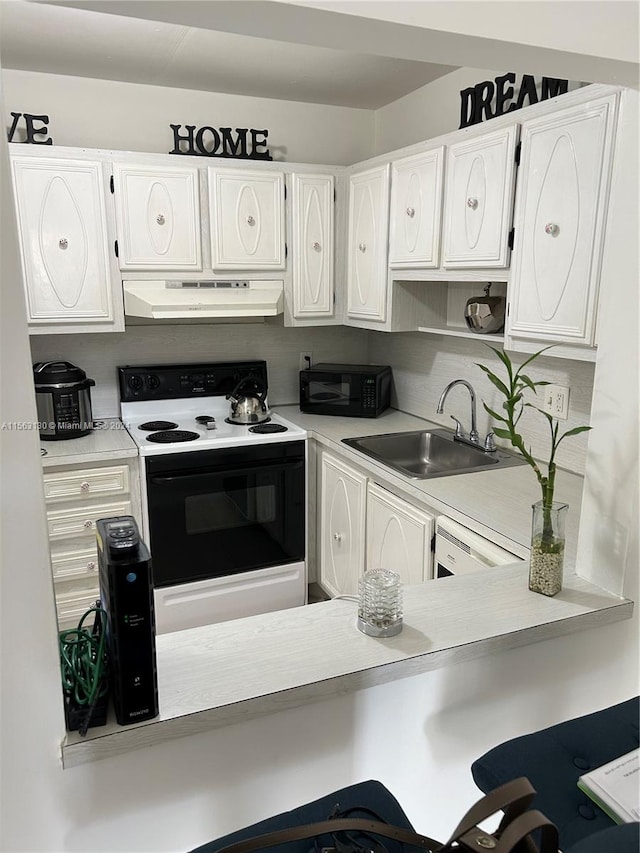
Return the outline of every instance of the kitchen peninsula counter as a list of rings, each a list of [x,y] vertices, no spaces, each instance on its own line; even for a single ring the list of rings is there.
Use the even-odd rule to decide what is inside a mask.
[[[400,635],[382,640],[364,635],[356,627],[356,601],[338,599],[157,636],[160,715],[153,720],[121,727],[111,720],[104,727],[90,728],[85,738],[70,732],[62,743],[63,766],[67,768],[265,715],[496,653],[631,618],[634,603],[609,593],[568,572],[561,592],[553,599],[528,591],[528,564],[524,562],[404,588],[404,626]],[[297,407],[280,407],[277,413],[306,429],[322,448],[332,449],[397,493],[420,501],[507,546],[527,557],[531,503],[538,499],[536,478],[527,466],[420,481],[397,476],[340,442],[342,438],[431,427],[430,422],[392,410],[375,420],[303,416]],[[575,550],[583,478],[561,471],[558,494],[574,508],[572,556]],[[473,619],[469,618],[469,602],[473,602]]]
[[[61,748],[65,768],[202,732],[443,667],[630,618],[634,603],[607,593],[577,577],[570,577],[559,595],[550,598],[528,591],[526,564],[486,569],[483,573],[448,578],[446,582],[407,586],[404,590],[404,628],[393,638],[379,639],[366,636],[356,628],[356,602],[338,599],[158,636],[157,645],[160,715],[149,722],[124,726],[109,721],[106,726],[89,729],[85,739],[69,732]],[[473,619],[469,618],[469,601],[473,601]]]

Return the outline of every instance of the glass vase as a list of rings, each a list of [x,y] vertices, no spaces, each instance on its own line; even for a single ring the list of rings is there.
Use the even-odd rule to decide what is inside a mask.
[[[557,502],[545,507],[543,501],[532,504],[532,526],[529,583],[529,590],[549,596],[555,596],[562,588],[565,542],[565,526],[568,504]]]

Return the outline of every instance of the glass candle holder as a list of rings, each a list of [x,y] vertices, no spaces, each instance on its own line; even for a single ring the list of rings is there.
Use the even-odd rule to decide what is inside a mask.
[[[397,635],[402,629],[402,587],[400,577],[396,572],[381,568],[367,570],[361,577],[359,583],[359,601],[357,627],[365,634],[376,637],[387,637]]]

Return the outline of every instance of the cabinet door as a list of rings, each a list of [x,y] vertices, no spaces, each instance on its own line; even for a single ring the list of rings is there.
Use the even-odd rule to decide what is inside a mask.
[[[284,222],[284,173],[240,170],[220,170],[210,167],[208,171],[209,177],[209,196],[213,269],[283,269],[285,265]]]
[[[293,316],[298,319],[321,317],[332,317],[334,313],[334,257],[333,253],[334,207],[334,176],[320,175],[292,174],[293,284]]]
[[[365,320],[384,321],[386,316],[387,249],[389,209],[389,165],[350,176],[348,256],[348,279],[347,283],[348,299],[347,312],[349,317]]]
[[[432,516],[414,507],[374,484],[369,483],[367,490],[367,509],[366,513],[367,545],[366,569],[383,568],[393,570],[399,574],[403,583],[408,584],[420,583],[431,578],[431,543],[435,521]]]
[[[452,268],[505,267],[509,264],[508,238],[511,222],[515,168],[515,146],[517,138],[517,126],[513,126],[454,144],[448,149],[446,170],[445,213],[443,266]]]
[[[113,163],[120,269],[125,270],[202,270],[198,173],[196,168],[154,168]]]
[[[29,326],[48,333],[69,331],[68,326],[113,327],[116,315],[112,293],[112,282],[108,251],[104,188],[101,166],[98,162],[26,157],[13,157],[12,163],[20,244],[25,280]]]
[[[444,147],[395,162],[392,167],[390,228],[390,247],[389,266],[397,268],[433,268],[438,266],[439,260],[442,196],[442,180]]]
[[[510,336],[591,346],[595,343],[596,305],[608,194],[615,100],[614,96],[583,107],[565,109],[543,118],[523,123],[522,154],[516,207],[514,273],[510,287],[510,311],[507,331]]]
[[[357,594],[359,578],[364,569],[364,553],[366,490],[366,478],[333,456],[322,453],[320,488],[320,583],[330,595]]]

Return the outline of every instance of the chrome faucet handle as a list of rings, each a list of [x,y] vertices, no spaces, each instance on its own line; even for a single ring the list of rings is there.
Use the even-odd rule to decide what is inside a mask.
[[[494,432],[489,432],[485,438],[484,447],[485,451],[491,452],[497,450],[496,444],[494,438]]]
[[[455,436],[458,437],[464,437],[464,430],[462,425],[460,421],[454,416],[450,415],[451,419],[455,421],[456,425]]]

